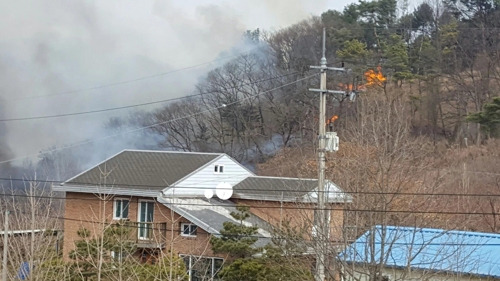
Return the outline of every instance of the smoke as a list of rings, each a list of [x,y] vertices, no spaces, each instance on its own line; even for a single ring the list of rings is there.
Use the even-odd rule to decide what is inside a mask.
[[[244,29],[234,18],[226,17],[214,6],[200,11],[196,21],[189,21],[165,1],[151,2],[121,2],[99,1],[93,3],[88,1],[57,1],[50,4],[39,1],[21,2],[2,4],[0,15],[3,19],[0,59],[0,96],[3,101],[2,118],[34,117],[96,110],[179,97],[190,93],[199,75],[207,70],[203,67],[111,87],[87,90],[96,86],[162,73],[212,60],[216,58],[221,51],[231,47],[239,41]],[[112,116],[121,116],[130,112],[118,112],[22,121],[2,122],[2,141],[6,143],[3,147],[11,146],[12,155],[2,153],[0,161],[13,156],[32,155],[47,147],[62,146],[83,140],[99,138],[108,134],[102,128],[103,123]],[[217,29],[222,32],[214,41],[209,38]],[[125,136],[109,140],[109,142],[124,143]]]
[[[232,1],[220,4],[216,1],[190,1],[189,5],[174,1],[63,1],[29,1],[19,0],[0,3],[0,102],[0,119],[32,117],[90,111],[168,99],[191,94],[198,79],[212,67],[224,63],[221,54],[239,45],[238,51],[244,52],[246,46],[240,40],[245,30],[259,27],[288,25],[309,15],[306,1],[295,0],[293,5],[284,1],[238,1],[238,5]],[[110,111],[103,113],[21,121],[0,122],[0,161],[36,155],[41,151],[53,147],[62,147],[85,140],[100,139],[110,133],[104,129],[103,124],[112,117],[127,116],[132,111]],[[141,135],[138,142],[137,134],[127,134],[94,143],[86,153],[94,155],[89,161],[98,162],[124,148],[149,147],[157,140],[154,136]],[[211,61],[219,58],[218,62],[164,75],[156,75]],[[111,86],[104,86],[111,83],[134,80],[143,77],[151,77],[127,83]],[[150,110],[154,107],[142,107],[141,110]]]
[[[10,149],[8,144],[6,142],[7,130],[5,124],[0,123],[0,159],[7,159],[13,157],[13,155]],[[3,111],[4,112],[2,104],[2,100],[0,97],[0,119],[4,117]],[[0,166],[0,168],[4,168],[7,167],[7,163],[4,165]]]

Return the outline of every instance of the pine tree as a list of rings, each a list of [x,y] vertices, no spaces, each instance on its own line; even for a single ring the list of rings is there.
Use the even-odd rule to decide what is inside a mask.
[[[243,221],[251,215],[248,213],[249,207],[239,206],[237,208],[237,212],[232,212],[231,215],[240,223],[226,222],[223,225],[223,229],[220,231],[221,235],[220,237],[212,237],[210,242],[215,253],[226,253],[233,258],[245,258],[254,254],[258,250],[252,247],[257,240],[256,236],[258,228],[254,226],[246,226]]]
[[[224,228],[220,231],[221,237],[212,237],[211,241],[212,247],[215,253],[224,253],[228,254],[230,258],[229,263],[219,272],[219,276],[226,281],[276,281],[280,280],[297,281],[302,281],[313,280],[312,274],[306,264],[301,260],[301,257],[290,257],[285,255],[282,249],[272,245],[268,245],[264,248],[258,248],[254,246],[257,241],[258,228],[254,226],[248,226],[243,223],[250,216],[248,207],[238,206],[236,212],[230,213],[240,223],[227,222],[223,224]],[[259,257],[253,255],[260,252],[263,254]]]
[[[131,238],[133,227],[126,223],[112,224],[107,226],[104,230],[102,236],[93,236],[89,230],[84,228],[78,230],[77,235],[82,239],[75,241],[75,249],[70,252],[69,257],[75,261],[75,265],[83,276],[91,276],[99,274],[103,277],[106,275],[112,275],[116,271],[122,273],[123,268],[126,268],[125,264],[127,260],[136,250],[136,244]],[[99,259],[104,261],[103,270],[98,270]],[[112,257],[111,253],[115,254]],[[106,274],[101,273],[106,271]]]
[[[467,116],[467,121],[481,124],[481,128],[486,132],[489,137],[500,137],[500,97],[495,97],[491,103],[486,103],[483,108],[483,111],[478,112]]]

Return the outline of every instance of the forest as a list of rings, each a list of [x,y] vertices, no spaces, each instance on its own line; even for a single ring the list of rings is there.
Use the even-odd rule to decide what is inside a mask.
[[[317,163],[319,94],[308,90],[319,87],[319,71],[309,66],[319,65],[322,54],[322,29],[326,29],[326,57],[329,67],[345,67],[346,72],[327,72],[327,89],[346,92],[327,96],[327,129],[337,132],[340,139],[340,151],[327,154],[327,178],[353,196],[353,203],[346,207],[343,232],[347,239],[355,239],[373,225],[402,225],[490,232],[500,232],[500,2],[496,0],[433,0],[421,3],[411,10],[408,1],[387,0],[361,1],[347,6],[342,12],[331,10],[277,31],[249,30],[242,36],[251,50],[234,56],[229,62],[212,70],[197,83],[195,92],[151,111],[137,111],[124,118],[113,118],[102,122],[108,132],[118,132],[128,128],[145,128],[135,135],[136,147],[130,148],[226,153],[259,175],[310,178],[317,178]],[[51,184],[66,180],[87,168],[79,157],[84,146],[65,150],[50,148],[40,153],[38,162],[26,163],[24,167],[3,166],[4,205],[15,209],[30,208],[45,219],[36,222],[48,224],[47,219],[60,216],[61,203],[57,201],[45,202]],[[24,197],[4,196],[11,190],[14,195],[25,190],[46,196],[38,201],[28,200],[20,204]],[[20,215],[18,225],[31,223],[32,228],[39,227]],[[50,205],[50,210],[40,210]]]
[[[109,120],[106,125],[112,131],[126,125],[145,126],[159,139],[158,148],[187,151],[224,152],[256,171],[258,175],[317,177],[318,94],[307,90],[319,86],[318,70],[309,66],[318,65],[321,57],[322,27],[326,28],[326,55],[328,66],[343,67],[349,71],[327,74],[327,90],[344,90],[346,94],[332,94],[327,97],[327,112],[328,128],[336,131],[340,138],[340,150],[327,156],[327,177],[355,196],[351,226],[361,228],[378,223],[413,224],[499,232],[500,150],[499,141],[500,103],[500,13],[498,1],[469,0],[424,2],[409,12],[408,2],[392,0],[352,3],[341,12],[331,10],[276,32],[254,30],[246,32],[245,39],[254,49],[209,72],[197,85],[197,91],[192,95],[151,112],[143,112],[126,118]],[[376,216],[366,215],[378,210],[391,210]]]
[[[319,84],[318,71],[309,67],[318,64],[321,57],[321,31],[324,26],[327,32],[327,59],[329,66],[344,67],[350,71],[329,74],[327,88],[333,90],[346,90],[346,95],[330,95],[326,115],[340,117],[335,123],[335,128],[346,143],[350,142],[348,131],[371,125],[358,122],[375,110],[374,106],[389,106],[401,120],[408,119],[409,138],[423,138],[437,147],[441,145],[448,148],[484,145],[498,136],[498,112],[499,61],[498,4],[494,1],[449,1],[421,4],[411,12],[401,3],[392,0],[382,1],[362,2],[347,6],[343,12],[330,11],[275,32],[255,30],[246,32],[247,43],[254,47],[251,51],[238,55],[228,63],[211,71],[196,85],[197,91],[183,100],[169,104],[153,112],[143,112],[124,119],[120,118],[109,120],[105,125],[112,131],[125,124],[144,125],[156,124],[147,129],[161,137],[157,147],[187,151],[211,151],[224,152],[250,165],[264,162],[282,148],[306,146],[314,147],[318,118],[317,94],[307,90]],[[349,93],[354,93],[358,98],[351,100]]]

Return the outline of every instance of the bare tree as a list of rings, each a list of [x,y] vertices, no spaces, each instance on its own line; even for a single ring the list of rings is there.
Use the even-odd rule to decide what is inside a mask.
[[[57,260],[60,254],[60,240],[62,236],[60,221],[57,219],[59,210],[61,210],[61,201],[53,198],[54,194],[42,179],[40,182],[36,177],[36,172],[32,179],[26,179],[24,182],[24,190],[12,189],[10,195],[4,196],[2,202],[2,209],[10,210],[9,221],[9,229],[14,232],[9,236],[8,243],[9,252],[8,263],[10,269],[8,273],[9,279],[15,279],[19,274],[30,280],[46,280],[51,273],[51,269],[47,265],[50,261]],[[5,192],[9,189],[4,188]]]

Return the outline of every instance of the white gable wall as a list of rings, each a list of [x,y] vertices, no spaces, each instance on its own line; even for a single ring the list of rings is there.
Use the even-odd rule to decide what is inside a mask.
[[[328,201],[326,202],[348,203],[352,201],[352,200],[351,196],[342,191],[337,185],[332,182],[326,179],[325,184],[325,189],[327,196],[326,200]],[[310,201],[316,202],[318,199],[318,188],[315,189],[304,196],[304,199]]]
[[[254,176],[253,173],[231,158],[227,155],[223,155],[207,165],[196,171],[195,172],[164,190],[164,195],[185,196],[187,195],[192,196],[204,196],[205,190],[209,189],[213,190],[215,195],[215,188],[219,183],[224,182],[231,184],[233,186],[250,176]],[[223,173],[214,173],[214,166],[216,165],[223,166]]]

